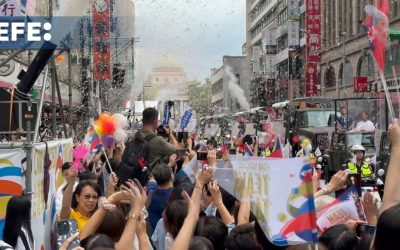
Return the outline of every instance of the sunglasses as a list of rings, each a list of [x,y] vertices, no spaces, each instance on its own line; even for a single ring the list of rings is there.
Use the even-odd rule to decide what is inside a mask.
[[[93,199],[94,200],[98,200],[98,196],[96,195],[91,196],[90,194],[83,194],[82,196],[87,200]]]

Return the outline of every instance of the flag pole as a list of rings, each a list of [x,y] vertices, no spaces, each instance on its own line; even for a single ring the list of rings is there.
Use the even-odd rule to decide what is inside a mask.
[[[379,73],[382,83],[383,89],[384,87],[385,97],[386,97],[389,114],[389,123],[392,123],[395,116],[394,115],[393,105],[389,92],[386,81],[383,71],[384,70],[379,69]]]

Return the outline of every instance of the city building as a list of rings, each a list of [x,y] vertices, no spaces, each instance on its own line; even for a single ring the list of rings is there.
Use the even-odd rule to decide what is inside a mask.
[[[380,77],[378,73],[378,68],[370,51],[368,38],[362,24],[366,17],[364,7],[368,4],[374,4],[373,0],[322,0],[322,32],[322,45],[320,71],[321,95],[336,98],[371,96],[378,96],[382,89]],[[391,46],[391,53],[387,53],[385,67],[385,75],[389,88],[394,89],[398,86],[394,79],[394,72],[396,72],[398,79],[400,72],[400,47],[398,41],[392,41]],[[389,18],[390,24],[390,28],[400,28],[400,1],[389,1],[390,7],[390,13]],[[354,92],[353,82],[355,77],[363,77],[368,79],[368,88],[358,92]],[[393,60],[389,59],[391,55]]]
[[[144,94],[143,99],[147,101],[155,101],[153,100],[161,101],[161,107],[163,107],[163,103],[169,101],[174,101],[174,106],[173,110],[175,117],[181,117],[183,114],[188,103],[189,98],[188,93],[188,88],[189,82],[186,74],[182,66],[170,55],[164,55],[155,65],[149,75],[147,80],[144,84],[143,94]]]
[[[242,98],[243,102],[248,102],[250,96],[249,73],[249,69],[246,57],[244,56],[223,56],[223,64],[220,68],[212,70],[211,80],[212,90],[212,98],[213,114],[220,114],[229,112],[233,113],[247,109],[241,105],[237,98]],[[232,85],[229,84],[236,84],[243,90],[243,94],[238,91],[234,90]],[[230,91],[235,91],[235,96],[232,95]]]
[[[247,50],[246,48],[247,61],[251,69],[251,102],[253,106],[271,106],[273,103],[298,97],[304,95],[304,77],[305,49],[306,42],[304,29],[305,25],[305,7],[300,0],[246,0],[246,38]]]

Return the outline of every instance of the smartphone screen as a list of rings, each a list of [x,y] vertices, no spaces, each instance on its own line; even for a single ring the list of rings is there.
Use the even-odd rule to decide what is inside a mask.
[[[73,235],[78,232],[78,229],[77,224],[75,220],[71,219],[72,220],[65,220],[57,222],[57,227],[56,225],[57,231],[57,242],[58,250],[61,246],[65,241],[66,240]],[[71,250],[75,248],[80,246],[80,242],[78,238],[72,242],[68,248],[68,250]]]
[[[188,149],[177,149],[176,153],[177,153],[178,158],[180,158],[184,156],[186,156],[186,154],[188,151]]]
[[[364,224],[359,224],[357,227],[356,231],[357,235],[362,238],[366,237],[370,237],[372,238],[375,232],[376,228],[375,226]]]

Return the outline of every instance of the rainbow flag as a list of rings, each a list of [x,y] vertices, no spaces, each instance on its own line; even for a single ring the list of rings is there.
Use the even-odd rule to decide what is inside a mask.
[[[4,223],[8,201],[10,200],[12,196],[18,196],[22,195],[22,169],[21,162],[23,155],[23,151],[18,149],[16,150],[0,150],[0,239],[2,239]]]

